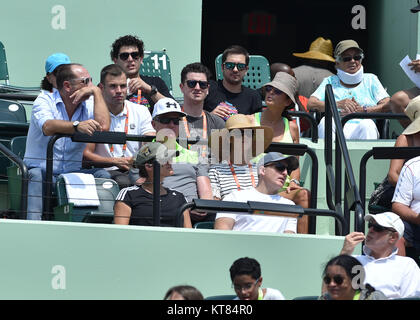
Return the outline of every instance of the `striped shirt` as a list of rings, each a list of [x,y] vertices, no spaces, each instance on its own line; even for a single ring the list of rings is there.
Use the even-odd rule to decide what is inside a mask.
[[[258,183],[257,165],[254,162],[251,167],[252,168],[252,176],[251,174],[250,169],[248,165],[232,165],[232,166],[237,178],[236,182],[232,172],[230,166],[227,162],[222,162],[224,163],[212,165],[209,170],[209,176],[214,197],[222,199],[228,194],[240,188],[241,190],[246,189],[253,187],[252,178],[253,175],[255,183],[255,187]]]

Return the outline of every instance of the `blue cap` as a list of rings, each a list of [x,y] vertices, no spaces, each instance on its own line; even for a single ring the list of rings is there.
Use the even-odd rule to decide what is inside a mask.
[[[45,68],[46,73],[50,73],[54,71],[59,65],[65,64],[69,64],[71,63],[70,58],[66,55],[62,53],[56,53],[49,56],[46,61]]]

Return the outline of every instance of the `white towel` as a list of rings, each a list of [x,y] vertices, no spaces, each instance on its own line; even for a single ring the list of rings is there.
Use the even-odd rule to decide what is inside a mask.
[[[66,189],[68,201],[74,203],[74,206],[99,206],[100,204],[96,188],[95,179],[92,174],[76,173],[68,173],[60,175],[63,177],[66,184]]]

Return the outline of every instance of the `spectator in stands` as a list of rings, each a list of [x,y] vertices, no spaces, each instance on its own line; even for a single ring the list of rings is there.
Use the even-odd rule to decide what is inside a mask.
[[[353,256],[358,259],[364,267],[366,274],[365,282],[371,284],[375,289],[383,292],[387,298],[393,299],[395,298],[416,297],[420,297],[420,270],[413,259],[397,255],[397,250],[396,243],[404,235],[404,224],[397,214],[390,212],[386,212],[374,215],[369,214],[364,217],[368,224],[368,232],[366,238],[362,232],[353,232],[347,235],[345,239],[341,254],[352,254],[356,245],[364,241],[366,242],[363,248],[364,255]]]
[[[411,88],[398,91],[392,95],[388,104],[387,108],[389,108],[391,112],[396,113],[403,113],[406,108],[411,100],[420,95],[420,88],[415,86]],[[411,68],[416,73],[420,72],[420,59],[416,59],[418,60],[413,60],[408,64]],[[405,119],[398,120],[405,129],[409,124],[410,126],[410,121]]]
[[[249,59],[249,54],[245,48],[237,45],[233,45],[226,49],[222,55],[222,64],[223,80],[211,81],[209,94],[204,103],[204,109],[226,120],[232,113],[232,107],[236,108],[237,113],[246,114],[252,114],[258,112],[262,109],[262,102],[258,91],[249,88],[242,85],[242,82],[248,71]]]
[[[364,55],[363,51],[359,46],[357,42],[353,40],[343,40],[336,46],[334,54],[336,61],[337,74],[326,78],[308,100],[308,108],[311,110],[325,111],[325,88],[327,84],[331,84],[339,111],[343,116],[351,113],[360,112],[387,112],[385,106],[389,100],[389,96],[375,74],[364,73],[362,62]],[[344,135],[347,139],[376,139],[380,137],[375,122],[370,119],[353,119],[347,122],[343,129]],[[325,119],[322,118],[318,128],[320,138],[324,138],[325,132]],[[333,135],[335,132],[335,126],[333,122]]]
[[[386,296],[380,291],[375,290],[370,284],[364,283],[365,273],[363,266],[356,258],[348,255],[339,255],[329,260],[324,268],[323,275],[323,295],[318,299],[323,300],[387,300]]]
[[[244,258],[240,258],[235,261],[230,268],[230,275],[233,287],[237,296],[234,300],[285,300],[285,298],[279,290],[270,288],[262,288],[262,283],[261,268],[259,263],[256,259],[245,257]]]
[[[122,68],[116,64],[110,64],[102,69],[101,74],[100,87],[105,101],[109,111],[111,120],[110,131],[122,132],[132,135],[155,135],[155,131],[152,126],[150,113],[146,107],[142,105],[138,105],[126,100],[127,92],[127,78]],[[116,181],[121,189],[131,185],[128,173],[132,163],[132,156],[139,150],[141,143],[137,141],[127,141],[125,145],[103,144],[88,143],[84,152],[84,158],[85,162],[88,166],[103,167],[110,173],[112,179]]]
[[[56,77],[59,69],[58,67],[62,65],[71,63],[69,57],[63,53],[56,53],[49,56],[46,61],[45,66],[46,75],[41,82],[41,89],[52,94],[53,90],[57,88]]]
[[[40,220],[42,215],[43,191],[43,183],[45,179],[46,161],[45,161],[47,146],[51,136],[58,133],[69,134],[79,132],[91,135],[96,131],[108,131],[110,122],[109,113],[100,89],[92,84],[92,79],[89,73],[81,64],[72,64],[61,65],[57,78],[57,89],[51,94],[40,94],[33,104],[31,120],[27,140],[24,161],[29,170],[28,200],[27,219]],[[109,172],[102,169],[81,169],[83,151],[86,144],[72,142],[70,138],[61,138],[54,146],[53,154],[54,162],[53,173],[54,177],[62,173],[77,172],[92,173],[95,177],[110,178]]]
[[[420,196],[418,193],[418,184],[420,180],[420,157],[415,157],[415,158],[408,160],[404,165],[399,176],[392,201],[392,211],[400,216],[404,224],[404,234],[402,238],[402,244],[398,247],[402,255],[406,254],[413,257],[416,262],[420,265],[420,259],[419,261],[420,251]],[[419,121],[412,123],[406,130],[413,130],[413,123],[417,126],[416,130],[420,130]]]
[[[208,139],[213,129],[223,129],[226,123],[219,117],[204,110],[203,111],[204,101],[209,91],[209,82],[210,72],[207,67],[199,63],[193,63],[185,66],[181,72],[181,81],[180,88],[183,94],[184,102],[182,108],[186,115],[180,125],[181,127],[179,133],[181,139],[185,139],[200,140],[200,142],[190,147],[199,152],[200,162],[206,162],[209,155],[208,144]],[[186,145],[182,147],[188,147]]]
[[[179,132],[179,124],[181,119],[186,116],[177,102],[170,98],[162,98],[155,105],[152,124],[157,133],[157,141],[162,143],[178,151],[179,155],[172,160],[173,175],[166,177],[163,181],[163,186],[177,191],[183,194],[188,202],[198,198],[205,199],[213,199],[210,182],[208,175],[208,164],[200,162],[198,152],[184,148],[176,142]],[[215,214],[211,214],[207,216],[192,210],[191,217],[193,225],[196,221],[196,215],[200,219],[209,219],[214,220]],[[132,169],[132,176],[133,182],[138,180],[138,174]]]
[[[177,215],[180,209],[186,202],[185,198],[180,192],[163,187],[163,179],[173,174],[173,170],[171,165],[172,159],[176,153],[175,149],[170,149],[158,142],[151,142],[143,145],[134,157],[134,161],[133,166],[139,169],[140,176],[146,179],[141,186],[134,186],[122,189],[118,195],[114,207],[114,223],[126,225],[145,225],[149,226],[153,225],[154,214],[153,209],[153,185],[154,181],[153,176],[153,164],[156,160],[160,166],[160,205],[161,209],[160,216],[160,226],[175,227],[179,227]],[[183,214],[183,227],[187,228],[191,228],[191,222],[188,209]]]
[[[265,102],[267,107],[263,112],[254,114],[253,116],[255,124],[271,127],[274,133],[272,142],[294,143],[298,144],[300,137],[298,128],[296,124],[288,114],[288,109],[296,103],[296,97],[298,84],[296,78],[285,72],[278,72],[272,81],[264,85],[263,88],[265,95]],[[310,203],[310,194],[309,190],[300,187],[300,170],[299,167],[289,174],[283,189],[282,196],[307,209]],[[301,223],[305,222],[307,224],[308,217],[304,216],[300,222]]]
[[[309,99],[312,94],[319,86],[324,79],[333,75],[332,71],[335,61],[333,57],[333,46],[330,39],[324,39],[323,37],[319,37],[311,43],[309,51],[302,53],[293,53],[294,56],[301,58],[302,63],[299,67],[293,68],[294,72],[299,84],[298,90],[298,94]]]
[[[144,43],[137,36],[127,35],[121,37],[114,41],[111,52],[110,51],[111,60],[122,67],[126,74],[128,79],[127,81],[128,89],[127,97],[129,101],[143,105],[149,108],[150,113],[152,113],[154,104],[160,99],[164,97],[172,97],[164,81],[158,77],[140,75],[140,69],[144,56]]]
[[[175,286],[169,289],[165,295],[163,300],[204,300],[204,298],[201,292],[196,288],[192,286],[188,285],[178,285],[180,286]]]
[[[257,167],[258,177],[258,186],[242,190],[233,191],[223,198],[223,201],[230,201],[241,202],[254,201],[275,203],[280,204],[295,205],[294,202],[281,196],[278,192],[284,185],[288,172],[293,171],[298,165],[298,160],[293,156],[287,157],[280,153],[274,152],[270,152],[263,156],[260,160]],[[227,230],[246,231],[270,232],[283,233],[296,233],[297,219],[288,217],[246,214],[218,213],[216,216],[215,229]]]
[[[387,177],[382,182],[379,187],[376,188],[372,194],[369,203],[369,208],[371,205],[380,206],[392,211],[392,200],[399,176],[404,164],[408,159],[391,159],[389,170]],[[411,119],[411,125],[404,130],[401,135],[399,135],[395,143],[394,147],[420,147],[420,97],[412,99],[405,110],[406,115]],[[404,255],[405,251],[404,246],[399,246],[399,254]]]

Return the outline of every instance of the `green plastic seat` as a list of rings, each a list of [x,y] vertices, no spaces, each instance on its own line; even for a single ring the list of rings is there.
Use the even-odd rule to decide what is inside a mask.
[[[18,213],[21,209],[21,195],[22,179],[22,175],[19,167],[13,164],[7,168],[8,185],[9,203],[9,209]],[[26,136],[19,136],[11,139],[10,144],[10,150],[16,155],[23,160],[26,148]]]
[[[165,49],[161,51],[145,51],[143,60],[142,64],[140,68],[140,74],[148,76],[155,76],[160,77],[164,81],[172,95],[172,80],[171,75],[170,62],[169,58],[166,53]]]
[[[205,222],[196,222],[198,223],[194,224],[194,228],[197,229],[214,229],[214,222],[212,221],[207,221]]]
[[[318,296],[301,296],[293,298],[293,300],[318,300]]]
[[[0,99],[0,121],[4,121],[17,122],[25,123],[27,122],[26,111],[24,106],[20,103],[19,102],[10,100]]]
[[[0,80],[4,80],[4,84],[0,84],[0,92],[13,92],[28,91],[35,92],[40,91],[40,87],[22,87],[18,86],[10,85],[8,69],[5,48],[2,42],[0,42]]]
[[[249,69],[246,75],[243,80],[243,85],[250,88],[254,89],[258,89],[267,83],[271,81],[270,76],[270,68],[268,60],[264,56],[258,55],[250,55]],[[219,80],[223,79],[222,66],[222,54],[220,54],[216,57],[215,62],[216,77],[218,81]]]
[[[113,179],[95,178],[96,188],[100,202],[99,206],[80,206],[75,207],[73,203],[69,202],[67,196],[64,178],[59,177],[56,182],[56,193],[58,206],[54,208],[54,216],[56,221],[69,221],[78,222],[101,223],[113,223],[114,212],[113,209],[115,200],[120,190],[118,185]]]

